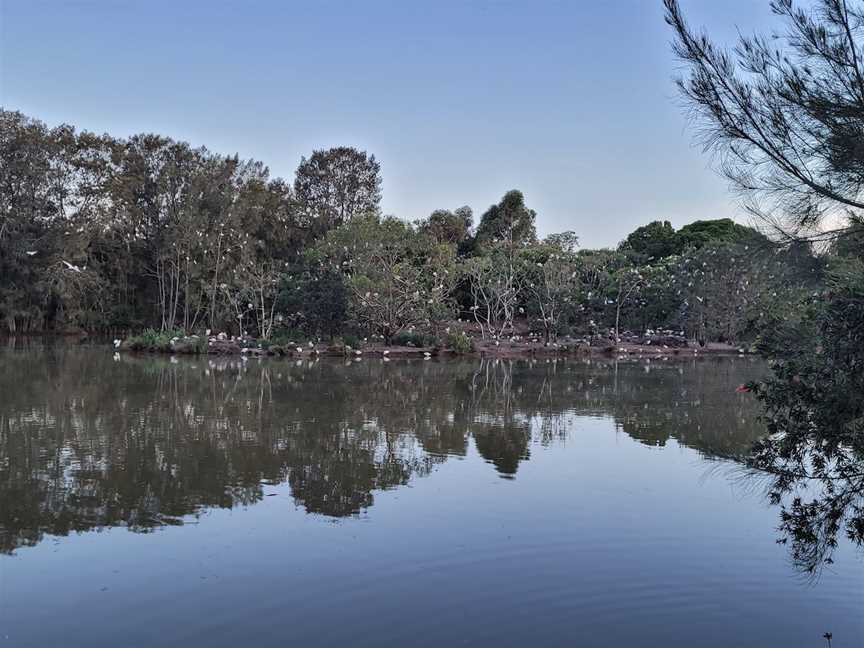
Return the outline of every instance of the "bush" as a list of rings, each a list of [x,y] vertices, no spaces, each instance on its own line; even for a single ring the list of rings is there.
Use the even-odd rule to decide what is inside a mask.
[[[446,345],[446,347],[459,354],[465,354],[473,352],[475,349],[473,340],[464,332],[459,332],[448,335]]]
[[[350,334],[345,334],[342,339],[344,346],[349,347],[353,349],[359,349],[361,344],[360,340],[356,335]]]
[[[435,340],[430,337],[414,331],[404,331],[394,335],[390,343],[396,346],[400,346],[423,347],[429,345],[434,345]]]
[[[286,319],[292,326],[302,329],[306,335],[320,335],[332,340],[342,330],[347,319],[347,309],[348,297],[343,278],[338,272],[313,264],[298,264],[283,276],[277,301],[277,311],[286,314]],[[296,335],[293,340],[303,339],[301,335]]]
[[[200,354],[208,352],[208,340],[206,336],[198,337],[186,336],[184,332],[178,329],[165,331],[160,331],[150,328],[138,335],[128,338],[126,342],[128,348],[135,351],[168,352],[183,354]]]
[[[191,337],[185,337],[176,341],[173,345],[169,343],[169,351],[182,354],[198,354],[207,352],[207,338]]]
[[[261,340],[259,341],[264,349],[273,345],[291,347],[302,345],[308,336],[302,332],[294,328],[287,328],[287,327],[277,331],[269,341]]]
[[[175,330],[159,331],[149,328],[137,336],[130,337],[127,341],[129,348],[133,350],[160,351],[167,352],[172,350],[171,345],[172,339],[185,337],[185,332],[181,330]]]

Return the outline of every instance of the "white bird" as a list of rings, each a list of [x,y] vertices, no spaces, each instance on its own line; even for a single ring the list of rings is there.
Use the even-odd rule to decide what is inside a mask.
[[[68,261],[62,260],[62,261],[67,267],[69,269],[79,273],[83,270],[77,266],[70,263]]]
[[[120,339],[115,339],[113,343],[115,348],[119,348],[121,346],[122,342]]]
[[[29,256],[33,256],[37,254],[37,251],[33,250],[35,251],[26,251],[25,253]]]

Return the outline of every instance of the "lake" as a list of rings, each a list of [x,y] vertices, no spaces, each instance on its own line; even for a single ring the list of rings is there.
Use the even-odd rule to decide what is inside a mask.
[[[800,572],[778,539],[779,511],[764,497],[765,484],[736,461],[762,433],[755,401],[734,388],[767,372],[765,363],[750,357],[650,360],[354,360],[220,359],[117,355],[104,345],[9,343],[0,354],[0,646],[447,646],[824,646],[823,632],[831,631],[834,647],[864,645],[864,564],[859,551],[841,536],[833,561],[814,578]]]

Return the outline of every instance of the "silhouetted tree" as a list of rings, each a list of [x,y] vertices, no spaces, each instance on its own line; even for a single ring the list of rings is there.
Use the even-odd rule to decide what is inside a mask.
[[[338,226],[356,216],[367,213],[377,213],[381,197],[380,165],[374,156],[350,147],[337,147],[332,149],[314,151],[310,158],[302,158],[296,173],[294,185],[296,197],[314,232],[320,234]]]
[[[736,223],[729,218],[712,220],[698,220],[681,227],[676,234],[678,250],[699,249],[706,246],[727,243],[745,243],[755,247],[756,245],[767,246],[769,241],[761,234],[752,228]]]
[[[418,223],[419,229],[437,242],[450,244],[458,246],[469,236],[473,221],[473,213],[470,207],[464,206],[453,211],[440,209],[435,211],[426,219]]]
[[[620,250],[633,255],[635,259],[641,262],[660,259],[680,252],[681,245],[677,234],[669,221],[654,221],[647,225],[636,228],[619,246]]]
[[[816,233],[826,216],[864,209],[864,145],[864,71],[862,67],[860,39],[864,28],[864,9],[859,2],[843,0],[819,0],[810,9],[797,8],[791,0],[772,0],[771,9],[785,21],[786,31],[778,36],[741,36],[732,52],[716,45],[706,34],[693,31],[687,24],[676,0],[665,0],[667,23],[675,30],[674,52],[687,66],[689,74],[677,83],[695,118],[704,145],[720,157],[722,171],[749,200],[748,208],[784,237],[823,236]]]
[[[283,276],[277,308],[287,319],[289,324],[313,335],[322,335],[329,339],[340,333],[347,318],[348,294],[343,277],[339,272],[329,267],[313,264],[308,266],[298,265]]]
[[[516,246],[536,242],[536,231],[535,226],[536,212],[526,206],[523,194],[517,190],[508,191],[497,205],[492,205],[483,215],[477,228],[476,237],[477,245],[482,248],[498,243],[504,243]]]

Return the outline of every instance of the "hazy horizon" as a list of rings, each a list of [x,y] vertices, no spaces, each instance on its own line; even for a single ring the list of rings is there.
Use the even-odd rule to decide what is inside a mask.
[[[748,219],[694,142],[675,95],[672,77],[676,71],[660,3],[623,0],[601,6],[546,2],[530,7],[509,3],[364,4],[322,3],[312,6],[264,2],[246,8],[224,2],[183,4],[79,1],[52,3],[0,0],[0,104],[55,126],[60,123],[119,137],[150,131],[222,153],[260,160],[276,175],[291,180],[302,155],[334,145],[352,145],[375,154],[383,169],[383,212],[414,221],[439,208],[473,207],[475,219],[509,189],[520,189],[536,213],[539,234],[574,229],[585,247],[613,246],[637,226],[655,220],[669,220],[677,227],[697,219],[731,217],[745,223]],[[693,25],[706,25],[721,38],[733,38],[735,25],[764,25],[769,14],[767,2],[737,0],[720,6],[692,0],[681,2]]]

